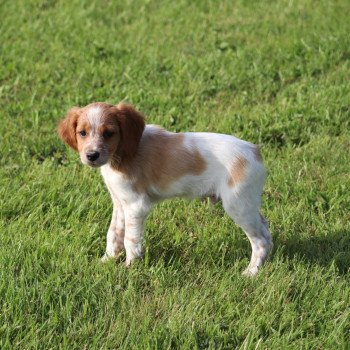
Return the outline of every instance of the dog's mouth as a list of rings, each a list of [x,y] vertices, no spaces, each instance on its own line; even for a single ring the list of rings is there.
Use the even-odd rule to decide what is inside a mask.
[[[102,159],[100,156],[98,159],[94,160],[89,160],[86,156],[82,156],[81,159],[82,163],[91,167],[96,168],[100,167],[104,165],[108,162],[108,160]]]
[[[86,165],[87,165],[91,167],[96,168],[101,166],[104,164],[99,164],[98,162],[94,161],[87,161]]]

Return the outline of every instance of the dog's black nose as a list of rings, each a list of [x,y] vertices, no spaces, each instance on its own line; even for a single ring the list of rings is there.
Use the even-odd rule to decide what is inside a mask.
[[[87,155],[88,160],[93,162],[94,161],[98,159],[100,154],[98,153],[100,152],[94,151],[90,152],[88,152]]]

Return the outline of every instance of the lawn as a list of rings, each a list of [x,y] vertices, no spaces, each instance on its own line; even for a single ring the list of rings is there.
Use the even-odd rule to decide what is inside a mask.
[[[203,0],[43,1],[0,1],[0,349],[350,349],[350,334],[350,2],[346,0],[216,1]],[[269,174],[265,187],[262,211],[269,221],[275,244],[273,256],[256,278],[246,278],[240,275],[249,262],[250,246],[244,234],[225,214],[220,204],[178,199],[157,204],[146,224],[145,259],[128,269],[121,262],[101,264],[112,205],[98,170],[82,166],[77,155],[59,140],[55,130],[57,123],[72,105],[82,106],[95,101],[117,103],[122,100],[130,102],[146,115],[148,123],[159,124],[173,131],[209,131],[236,135],[260,146]]]

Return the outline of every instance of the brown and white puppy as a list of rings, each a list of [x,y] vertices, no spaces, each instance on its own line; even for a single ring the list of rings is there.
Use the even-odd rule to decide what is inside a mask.
[[[93,103],[83,108],[73,107],[58,127],[58,134],[70,147],[79,152],[82,162],[92,167],[101,167],[101,172],[113,200],[113,211],[111,223],[107,235],[107,246],[103,260],[117,257],[122,248],[126,249],[126,261],[128,265],[136,258],[141,257],[144,222],[153,204],[157,201],[176,196],[193,198],[209,197],[222,200],[225,211],[245,232],[252,246],[252,255],[249,265],[245,271],[245,275],[255,275],[266,259],[272,249],[272,240],[266,219],[260,214],[261,196],[266,173],[259,150],[255,145],[229,135],[209,133],[171,133],[156,125],[145,125],[143,116],[130,105],[122,103],[115,105],[104,103]]]

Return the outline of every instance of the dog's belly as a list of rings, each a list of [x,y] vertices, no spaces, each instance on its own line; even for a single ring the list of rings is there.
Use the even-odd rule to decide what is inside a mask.
[[[207,197],[216,197],[216,187],[212,180],[208,178],[198,176],[186,175],[179,180],[171,183],[165,188],[160,188],[156,185],[150,185],[147,191],[150,197],[159,200],[175,197],[182,197],[190,199],[200,198]]]

